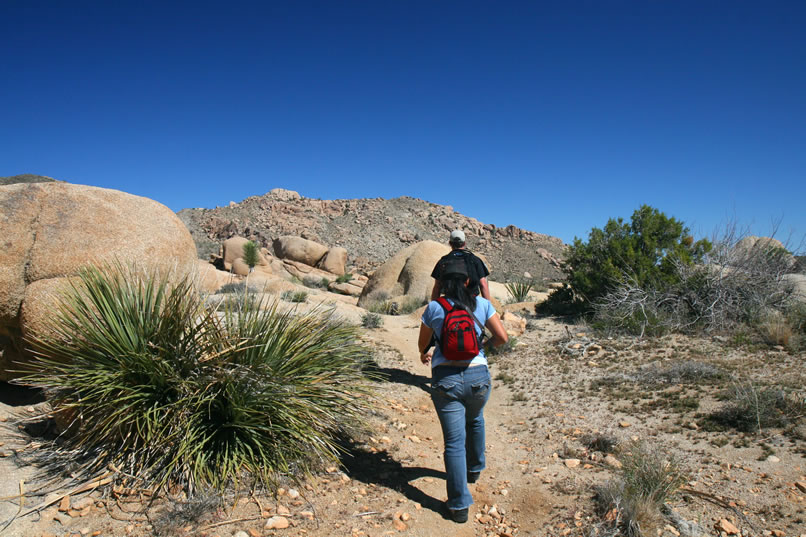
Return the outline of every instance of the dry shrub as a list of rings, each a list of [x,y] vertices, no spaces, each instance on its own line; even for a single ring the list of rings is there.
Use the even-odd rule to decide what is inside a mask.
[[[621,467],[618,478],[596,489],[596,501],[599,512],[603,519],[602,525],[609,529],[611,535],[623,534],[632,537],[643,537],[654,536],[662,521],[661,509],[666,501],[675,495],[680,487],[687,481],[687,473],[681,461],[674,455],[663,449],[640,442],[633,442],[625,446],[620,452]]]
[[[762,319],[758,326],[758,328],[765,342],[771,345],[789,346],[793,331],[786,318],[780,312],[771,312]]]

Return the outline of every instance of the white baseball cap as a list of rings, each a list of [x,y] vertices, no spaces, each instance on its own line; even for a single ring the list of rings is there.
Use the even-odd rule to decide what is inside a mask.
[[[462,230],[456,229],[451,232],[449,242],[452,243],[465,243],[466,241],[465,235]]]

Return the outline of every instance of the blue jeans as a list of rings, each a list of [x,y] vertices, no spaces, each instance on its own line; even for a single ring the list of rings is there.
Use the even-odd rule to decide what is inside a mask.
[[[485,468],[485,424],[483,414],[483,409],[490,396],[491,386],[491,378],[487,366],[461,367],[442,365],[432,368],[432,390],[431,395],[442,427],[444,442],[444,460],[447,477],[448,508],[453,510],[464,509],[474,503],[467,485],[467,473],[478,473]]]

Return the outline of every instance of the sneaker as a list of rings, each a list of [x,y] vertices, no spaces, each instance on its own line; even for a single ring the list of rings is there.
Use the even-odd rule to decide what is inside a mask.
[[[450,510],[451,518],[454,522],[459,523],[464,523],[468,521],[468,512],[469,512],[468,508],[463,508],[465,509]]]
[[[472,484],[478,481],[478,480],[480,476],[480,472],[468,472],[467,477],[467,483]]]

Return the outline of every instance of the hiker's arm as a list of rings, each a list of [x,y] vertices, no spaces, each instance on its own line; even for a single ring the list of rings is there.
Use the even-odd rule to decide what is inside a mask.
[[[490,294],[489,289],[488,282],[486,277],[484,277],[480,279],[479,283],[481,294],[482,297],[488,300],[490,300]]]
[[[440,295],[441,286],[440,285],[440,281],[437,279],[434,284],[431,294],[430,299],[432,301],[436,300]]]
[[[421,323],[418,339],[418,348],[420,356],[420,361],[424,364],[430,363],[432,353],[434,352],[429,347],[433,333],[433,330],[428,326],[423,323]]]
[[[499,315],[496,313],[488,319],[485,325],[492,333],[492,338],[488,341],[493,346],[498,346],[507,343],[508,339],[507,333],[502,323]]]

